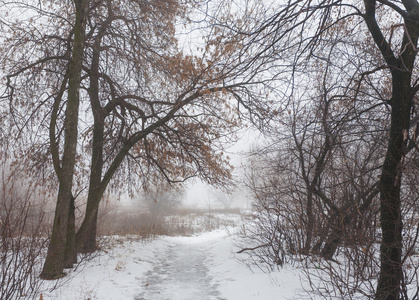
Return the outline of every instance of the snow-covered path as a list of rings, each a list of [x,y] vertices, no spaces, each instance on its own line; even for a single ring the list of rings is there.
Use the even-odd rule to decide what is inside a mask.
[[[297,300],[306,299],[301,292],[300,271],[290,266],[284,266],[282,270],[267,274],[257,269],[251,271],[246,266],[235,259],[237,249],[234,245],[234,236],[223,230],[216,230],[191,237],[159,237],[155,240],[147,242],[126,238],[123,243],[117,238],[110,241],[109,247],[92,260],[82,263],[80,267],[72,270],[68,276],[56,282],[45,281],[40,292],[45,300],[181,300]],[[57,283],[59,288],[50,289]]]
[[[188,243],[188,239],[182,239],[173,242],[166,247],[165,251],[158,256],[153,264],[153,269],[147,272],[142,281],[145,290],[139,295],[135,296],[134,300],[227,300],[221,297],[216,285],[212,284],[213,279],[208,273],[208,268],[206,264],[211,260],[208,247],[208,243]]]

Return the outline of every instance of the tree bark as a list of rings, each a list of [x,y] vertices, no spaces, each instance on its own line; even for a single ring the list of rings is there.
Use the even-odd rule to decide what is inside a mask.
[[[311,247],[313,235],[313,233],[315,226],[315,221],[313,213],[313,196],[311,192],[309,192],[309,194],[307,198],[306,209],[307,218],[306,231],[306,238],[303,250],[302,249],[302,254],[307,255],[309,254]]]
[[[93,170],[94,166],[98,164],[92,162],[92,172],[91,174],[89,191],[86,209],[84,218],[82,223],[76,235],[76,251],[79,253],[91,253],[97,250],[96,239],[97,227],[97,223],[99,204],[103,194],[101,187],[102,185],[100,179],[100,173],[94,173]],[[102,167],[101,166],[99,171],[100,172]]]
[[[85,215],[82,223],[76,235],[76,251],[80,253],[90,253],[97,250],[96,240],[97,222],[99,204],[108,183],[102,183],[103,153],[104,125],[102,116],[99,116],[99,113],[94,113],[94,125],[93,142],[92,157],[90,179],[88,196]],[[92,102],[93,110],[95,112],[95,106]],[[97,109],[101,108],[99,103],[95,103],[99,105]]]
[[[62,166],[58,169],[59,189],[51,238],[45,262],[40,277],[44,279],[55,279],[65,275],[63,272],[66,262],[65,256],[66,248],[66,241],[68,226],[68,220],[72,196],[72,186],[76,153],[78,132],[79,92],[84,45],[85,20],[88,4],[88,0],[78,0],[75,2],[76,8],[76,18],[74,28],[74,39],[72,57],[69,66],[69,75],[67,109],[66,107],[64,126],[65,138],[62,161]],[[71,253],[71,244],[67,244],[67,252]]]
[[[104,124],[107,112],[101,105],[99,97],[99,72],[100,46],[104,31],[109,23],[105,22],[100,30],[93,46],[90,80],[89,95],[92,110],[94,119],[92,147],[92,156],[87,204],[84,220],[76,235],[76,250],[80,253],[90,253],[97,250],[96,240],[97,220],[99,204],[104,192],[102,180],[104,137]]]
[[[65,259],[65,268],[72,268],[73,264],[77,263],[77,255],[75,247],[75,227],[76,229],[75,222],[75,198],[71,196],[71,199],[68,217],[67,230],[66,240]]]
[[[380,250],[381,267],[375,296],[377,300],[399,300],[403,273],[401,260],[402,250],[402,224],[400,191],[404,156],[406,152],[410,122],[410,115],[413,103],[413,99],[416,89],[411,87],[412,73],[417,52],[416,50],[419,33],[418,23],[419,19],[419,2],[407,0],[402,1],[407,12],[404,13],[404,35],[399,49],[400,54],[396,56],[391,46],[384,36],[376,20],[376,0],[364,0],[365,6],[365,12],[364,19],[373,38],[388,66],[391,73],[392,81],[391,115],[390,134],[387,150],[382,169],[379,187],[380,191],[380,223],[382,231],[382,239]]]
[[[376,299],[396,300],[399,299],[402,279],[402,264],[401,260],[402,252],[402,230],[401,201],[400,194],[403,160],[406,150],[408,129],[409,129],[412,94],[410,90],[410,76],[406,76],[403,72],[399,72],[398,76],[393,76],[393,91],[390,135],[388,147],[382,171],[380,183],[380,217],[382,233],[382,240],[380,249],[381,259],[381,268],[376,293]]]
[[[394,56],[389,58],[384,55],[386,51],[382,50],[383,55],[389,64],[392,77],[392,87],[390,136],[380,181],[380,202],[382,241],[380,249],[381,261],[381,268],[376,293],[376,299],[397,300],[400,296],[403,274],[401,256],[402,258],[402,230],[401,199],[400,195],[404,158],[407,152],[408,137],[410,125],[410,116],[413,105],[413,99],[416,92],[415,88],[411,86],[412,74],[415,60],[419,31],[417,24],[419,20],[419,14],[413,12],[412,19],[405,18],[405,30],[401,46],[402,52],[396,60]],[[417,1],[402,1],[408,10],[417,11],[419,5]]]
[[[76,237],[76,248],[78,253],[91,253],[97,250],[96,236],[97,232],[97,223],[98,209],[91,207],[86,211],[85,217],[81,226],[77,232]]]

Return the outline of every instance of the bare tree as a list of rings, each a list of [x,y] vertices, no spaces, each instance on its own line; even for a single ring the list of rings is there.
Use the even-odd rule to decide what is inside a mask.
[[[100,2],[88,1],[87,7],[79,92],[80,111],[78,123],[80,130],[73,182],[70,196],[65,202],[58,202],[63,208],[59,222],[62,242],[57,251],[51,250],[47,260],[44,278],[61,276],[64,265],[70,267],[75,259],[75,251],[90,252],[96,249],[97,214],[100,201],[108,187],[120,189],[123,181],[128,187],[146,185],[163,177],[170,182],[181,182],[196,176],[211,184],[227,183],[231,175],[231,168],[223,152],[223,142],[234,140],[234,131],[240,124],[236,108],[232,106],[233,99],[249,109],[255,95],[250,87],[265,84],[258,74],[265,72],[252,63],[251,67],[243,68],[242,63],[252,58],[242,51],[242,35],[224,35],[224,28],[213,28],[202,39],[204,45],[195,56],[179,51],[175,34],[175,21],[185,16],[187,9],[179,2],[157,0],[153,1]],[[10,123],[14,124],[22,145],[36,171],[44,170],[51,160],[57,175],[64,169],[67,136],[66,132],[70,99],[71,54],[76,42],[74,32],[74,15],[78,10],[70,5],[65,10],[69,14],[59,15],[62,6],[58,4],[46,8],[26,3],[5,3],[18,11],[23,8],[33,11],[36,16],[16,22],[7,19],[7,25],[15,31],[15,35],[7,35],[4,60],[7,92],[2,98],[9,102],[12,113]],[[85,189],[89,189],[84,219],[74,239],[74,197]],[[37,23],[40,19],[49,21],[50,26],[44,27]],[[61,260],[50,271],[46,270],[53,260]],[[34,48],[34,53],[23,53],[18,49],[29,49]],[[29,101],[16,102],[16,98],[21,96]],[[25,148],[24,139],[30,141]],[[62,246],[65,241],[68,247]]]
[[[55,139],[56,132],[55,131],[56,117],[59,103],[61,102],[62,92],[59,93],[55,99],[55,106],[52,113],[50,128],[50,144],[54,168],[58,178],[59,186],[56,209],[52,232],[47,255],[41,277],[45,279],[55,279],[63,275],[61,270],[66,266],[72,265],[72,262],[76,260],[75,246],[74,229],[74,198],[72,194],[75,161],[78,136],[78,129],[80,98],[79,92],[81,83],[82,63],[84,50],[87,9],[89,5],[89,0],[79,0],[74,2],[75,6],[75,19],[73,29],[73,40],[71,54],[71,58],[68,64],[68,69],[62,82],[61,87],[66,86],[68,79],[67,101],[63,128],[64,132],[64,142],[62,158],[59,157],[58,146]]]
[[[277,57],[279,62],[284,62],[285,67],[280,68],[278,72],[289,69],[295,81],[300,79],[294,75],[304,66],[303,62],[313,61],[322,50],[324,43],[337,36],[344,41],[346,46],[356,45],[360,46],[356,52],[364,63],[359,65],[355,76],[359,82],[359,88],[369,86],[378,97],[369,98],[370,110],[384,103],[390,108],[388,141],[378,184],[380,201],[380,223],[382,234],[380,253],[381,259],[380,273],[375,298],[380,299],[399,299],[402,281],[402,220],[401,209],[403,201],[401,197],[401,183],[409,141],[416,139],[415,129],[410,125],[415,104],[413,100],[419,89],[416,64],[419,18],[417,1],[404,1],[398,2],[369,0],[364,2],[350,1],[322,1],[314,3],[309,1],[303,2],[291,1],[267,10],[267,17],[253,30],[247,31],[253,43],[263,45],[258,57],[273,55]],[[384,100],[382,85],[376,79],[381,75],[388,83],[389,97]],[[334,62],[352,64],[354,55],[342,57]],[[284,56],[291,52],[295,55],[291,65],[284,61]],[[240,27],[229,26],[240,31]],[[351,39],[357,34],[357,40]]]

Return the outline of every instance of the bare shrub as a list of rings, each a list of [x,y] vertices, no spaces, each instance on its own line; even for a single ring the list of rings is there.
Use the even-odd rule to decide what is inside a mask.
[[[308,281],[310,289],[306,291],[312,295],[316,295],[323,299],[370,299],[374,298],[375,287],[379,270],[379,256],[377,244],[375,243],[369,245],[361,246],[340,247],[335,259],[331,259],[327,260],[317,256],[307,256],[301,257],[301,269]]]
[[[315,257],[306,257],[303,270],[310,284],[310,292],[316,294],[324,299],[370,299],[374,298],[380,270],[380,259],[379,246],[382,236],[377,224],[379,222],[373,210],[358,218],[351,228],[345,232],[344,243],[339,248],[335,260],[326,260]],[[418,225],[419,215],[419,209],[416,202],[419,196],[419,191],[417,187],[417,180],[419,173],[418,165],[415,161],[416,154],[406,156],[405,174],[401,188],[403,233],[402,256],[401,264],[403,273],[401,287],[400,299],[406,300],[411,299],[418,299],[419,293],[418,273],[419,267],[419,259],[417,242],[419,237],[419,229]]]
[[[273,162],[265,157],[253,157],[253,159],[248,167],[247,184],[253,200],[252,205],[252,212],[247,215],[239,232],[240,240],[238,246],[242,249],[239,253],[245,253],[248,255],[247,260],[249,265],[254,265],[262,269],[266,269],[270,271],[284,264],[289,258],[303,251],[307,234],[304,221],[304,195],[299,190],[294,188],[290,183],[292,179],[290,175],[287,181],[278,176],[278,168],[273,167]]]
[[[242,249],[237,253],[247,253],[248,255],[244,261],[250,266],[255,266],[263,270],[272,271],[278,267],[282,266],[286,262],[296,253],[295,249],[299,247],[299,241],[297,236],[292,233],[293,231],[289,230],[291,225],[287,220],[282,218],[279,214],[270,213],[269,211],[258,210],[247,216],[245,221],[238,232],[240,240],[238,247]]]
[[[42,256],[42,252],[47,241],[48,240],[44,237],[45,221],[42,205],[38,200],[37,195],[39,195],[35,184],[31,184],[20,179],[19,173],[8,173],[2,168],[0,187],[0,237],[1,241],[0,258],[0,299],[16,299],[23,296],[29,298],[34,297],[40,287],[40,281],[37,267]]]

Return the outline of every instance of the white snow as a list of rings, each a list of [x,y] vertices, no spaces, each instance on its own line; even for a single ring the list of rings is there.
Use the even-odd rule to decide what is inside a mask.
[[[278,271],[269,274],[256,270],[252,271],[235,258],[237,250],[234,245],[234,234],[230,234],[227,230],[217,230],[190,237],[170,237],[164,236],[148,242],[124,238],[113,238],[108,250],[102,250],[97,257],[82,263],[66,277],[56,282],[43,282],[43,300],[51,299],[58,300],[90,299],[109,300],[129,299],[140,300],[233,300],[258,299],[262,300],[279,299],[302,299],[301,281],[299,270],[288,265]],[[59,285],[51,291],[54,284]]]

